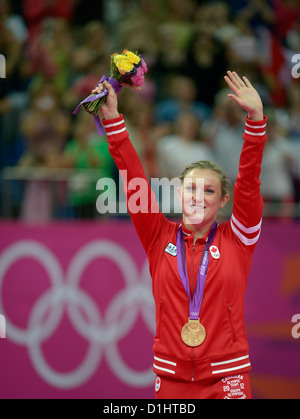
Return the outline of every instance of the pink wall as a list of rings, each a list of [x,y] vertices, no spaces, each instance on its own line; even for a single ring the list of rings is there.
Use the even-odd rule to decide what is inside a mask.
[[[4,314],[6,319],[6,339],[0,339],[0,398],[153,398],[152,347],[154,328],[154,310],[146,258],[130,221],[123,220],[86,224],[59,223],[38,227],[15,224],[0,224],[0,314]],[[300,311],[300,225],[284,224],[271,224],[265,221],[262,235],[254,257],[246,299],[246,320],[253,368],[252,379],[254,396],[262,398],[300,398],[300,340],[292,337],[292,316]]]

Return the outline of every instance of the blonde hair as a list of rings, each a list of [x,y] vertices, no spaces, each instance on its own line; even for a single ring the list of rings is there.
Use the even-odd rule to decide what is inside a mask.
[[[229,194],[230,185],[231,185],[230,181],[225,173],[221,167],[217,164],[213,162],[205,160],[201,160],[190,164],[186,166],[182,173],[180,177],[179,177],[182,183],[184,179],[191,170],[196,169],[205,169],[214,171],[218,175],[221,185],[222,197],[223,197],[227,194]]]

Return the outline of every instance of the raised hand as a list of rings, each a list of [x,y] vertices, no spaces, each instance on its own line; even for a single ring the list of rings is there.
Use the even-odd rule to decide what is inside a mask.
[[[119,117],[118,108],[117,94],[115,92],[112,86],[109,82],[105,81],[104,82],[99,84],[92,92],[94,94],[101,93],[101,92],[105,87],[108,91],[108,95],[106,100],[101,107],[100,110],[105,120],[106,119],[113,119]]]
[[[248,117],[252,120],[262,120],[264,116],[263,109],[263,105],[260,97],[258,93],[247,78],[244,76],[242,80],[236,72],[227,71],[228,76],[223,77],[227,83],[229,87],[234,93],[227,96],[234,100],[237,104],[248,112]]]

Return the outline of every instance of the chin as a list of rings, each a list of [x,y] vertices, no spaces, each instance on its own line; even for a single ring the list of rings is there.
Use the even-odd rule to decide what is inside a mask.
[[[200,214],[188,214],[190,215],[185,214],[185,222],[189,224],[197,225],[201,224],[204,220],[204,214],[198,215]]]

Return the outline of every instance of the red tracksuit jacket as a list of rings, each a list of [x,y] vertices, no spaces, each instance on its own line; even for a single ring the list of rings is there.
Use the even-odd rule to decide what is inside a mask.
[[[230,220],[219,225],[212,245],[218,249],[213,258],[211,251],[200,317],[207,333],[206,339],[202,345],[194,348],[189,347],[181,340],[181,330],[189,316],[189,300],[178,274],[176,252],[176,235],[180,224],[170,221],[159,211],[155,196],[147,180],[148,205],[139,212],[130,214],[134,225],[148,258],[156,310],[156,333],[153,346],[154,356],[153,371],[161,376],[187,381],[202,380],[215,377],[220,378],[230,375],[247,372],[251,369],[248,350],[248,345],[244,323],[244,296],[253,253],[260,234],[263,203],[260,193],[260,168],[266,136],[267,117],[260,121],[252,121],[247,118],[242,152],[240,157],[239,172],[234,188],[233,211]],[[119,118],[103,121],[111,154],[120,170],[127,170],[127,183],[136,178],[146,178],[139,158],[130,141],[122,114]],[[206,238],[198,239],[193,246],[193,233],[183,227],[185,239],[187,266],[191,290],[194,291],[200,261]],[[136,191],[127,189],[127,203]]]

